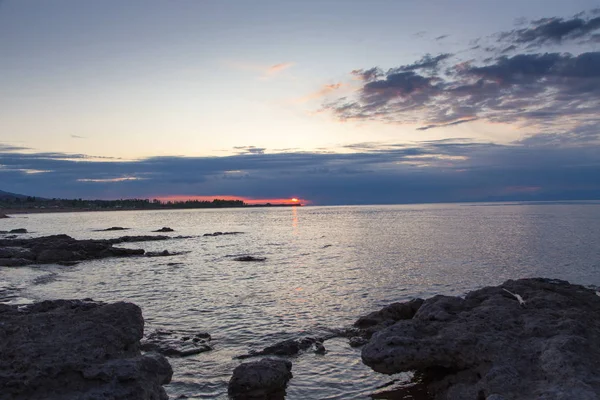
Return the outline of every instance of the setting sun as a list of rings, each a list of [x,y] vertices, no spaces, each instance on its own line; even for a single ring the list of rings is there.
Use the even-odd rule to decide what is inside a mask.
[[[291,201],[293,202],[297,202],[300,200],[297,198],[292,198]]]

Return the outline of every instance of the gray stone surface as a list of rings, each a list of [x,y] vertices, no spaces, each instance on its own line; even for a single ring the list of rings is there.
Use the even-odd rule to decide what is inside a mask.
[[[172,370],[167,360],[161,355],[154,353],[141,354],[138,341],[142,338],[144,322],[140,308],[130,303],[119,303],[109,304],[76,300],[56,300],[38,303],[24,307],[0,305],[0,400],[61,400],[71,399],[94,400],[163,400],[168,398],[161,385],[169,383],[172,375]]]
[[[285,399],[285,390],[287,383],[293,376],[291,372],[292,364],[289,360],[266,358],[261,360],[249,362],[241,364],[234,369],[232,378],[229,383],[228,391],[230,396],[234,399],[240,400],[245,399]]]
[[[9,239],[0,239],[0,266],[16,266],[32,264],[46,264],[55,263],[71,265],[80,261],[112,257],[121,257],[140,256],[145,254],[144,249],[133,249],[114,247],[115,244],[137,242],[154,241],[183,238],[179,237],[173,238],[166,236],[126,236],[112,239],[96,240],[78,240],[66,235],[53,235],[41,237],[21,239],[17,238]],[[166,250],[157,255],[176,255],[182,253],[171,253]],[[149,253],[150,257],[157,254]]]
[[[509,280],[499,287],[488,287],[468,293],[465,298],[442,296],[436,296],[425,301],[412,319],[401,320],[374,334],[369,343],[362,348],[362,361],[378,372],[389,374],[413,370],[426,372],[436,370],[436,377],[430,380],[429,389],[436,399],[499,399],[514,400],[537,399],[597,399],[600,395],[600,298],[591,290],[565,281],[538,279]],[[524,306],[506,290],[523,298]]]
[[[181,332],[177,332],[170,330],[157,330],[147,335],[141,342],[141,349],[144,351],[154,351],[169,357],[184,357],[212,350],[214,348],[210,345],[211,335],[204,332],[199,333]]]

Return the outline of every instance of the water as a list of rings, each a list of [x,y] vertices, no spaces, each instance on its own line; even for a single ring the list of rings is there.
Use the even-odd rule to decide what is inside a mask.
[[[271,208],[44,214],[31,214],[0,221],[0,230],[25,227],[35,236],[64,233],[79,239],[142,235],[166,225],[177,230],[170,236],[189,235],[193,238],[160,242],[132,243],[125,246],[155,251],[190,251],[174,257],[115,259],[85,262],[71,268],[57,265],[0,269],[0,290],[6,303],[59,298],[90,298],[107,301],[128,300],[142,306],[147,332],[159,328],[206,331],[212,334],[215,350],[182,359],[170,359],[175,371],[173,382],[166,388],[172,398],[226,398],[227,383],[238,361],[232,357],[287,339],[319,333],[329,327],[348,327],[357,317],[392,302],[441,293],[460,295],[474,288],[502,283],[505,279],[542,276],[588,285],[600,285],[600,202],[584,203],[369,206]],[[407,375],[386,377],[375,373],[361,363],[359,349],[351,349],[342,338],[326,341],[327,355],[304,353],[292,359],[294,377],[287,388],[288,399],[364,399],[394,380],[406,381]],[[264,263],[240,263],[231,256],[247,254],[268,258]],[[198,236],[217,231],[243,231],[241,235],[210,237]],[[112,226],[131,227],[126,232],[94,232]]]

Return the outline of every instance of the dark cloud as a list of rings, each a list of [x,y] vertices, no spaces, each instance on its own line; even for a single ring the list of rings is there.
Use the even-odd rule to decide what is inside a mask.
[[[447,35],[442,35],[435,38],[436,41],[442,40],[450,36],[451,35],[449,35],[445,34]]]
[[[564,142],[564,136],[539,135],[508,145],[477,142],[461,139],[429,141],[413,144],[386,144],[369,142],[346,146],[352,153],[323,153],[303,152],[272,154],[246,154],[223,157],[157,157],[132,161],[96,161],[67,154],[28,153],[0,152],[0,180],[3,190],[45,197],[117,198],[126,197],[151,197],[171,195],[230,195],[279,198],[294,195],[312,200],[319,204],[338,204],[470,201],[512,199],[591,199],[600,197],[600,152],[581,139],[587,135],[589,139],[597,138],[598,130],[590,126],[572,135],[569,145],[556,146],[558,138]],[[525,188],[539,188],[532,192]]]
[[[429,54],[427,54],[419,60],[412,64],[406,65],[391,69],[388,71],[387,75],[394,74],[400,72],[420,70],[428,70],[435,71],[439,68],[439,64],[453,55],[446,53],[433,57]]]
[[[377,79],[385,74],[383,72],[380,68],[376,67],[374,67],[366,70],[362,69],[359,69],[351,71],[351,74],[355,76],[364,81],[368,82]]]
[[[417,128],[417,130],[421,130],[422,131],[441,127],[457,125],[477,120],[477,118],[470,118],[468,119],[464,119],[451,122],[443,124],[433,124]]]
[[[479,62],[475,59],[464,62],[449,54],[427,55],[414,63],[388,69],[386,73],[380,68],[352,71],[364,81],[355,96],[343,97],[325,104],[323,109],[330,110],[340,120],[374,120],[396,123],[423,124],[422,130],[451,126],[477,120],[539,126],[541,133],[556,133],[560,130],[566,131],[580,124],[598,122],[600,110],[600,52],[585,52],[575,55],[568,53],[523,53],[510,56],[489,57]],[[517,51],[515,46],[509,51]]]
[[[584,38],[588,37],[594,32],[600,30],[600,17],[590,18],[585,19],[580,16],[569,19],[557,18],[545,18],[534,21],[528,27],[503,33],[499,36],[501,41],[509,40],[522,44],[540,46],[548,42],[555,43],[560,43],[564,41]]]
[[[27,147],[17,146],[6,144],[4,144],[0,143],[0,151],[4,152],[5,151],[17,151],[28,150],[28,148]]]
[[[237,146],[239,147],[234,147],[238,154],[264,154],[264,153],[266,149],[264,148],[260,148],[253,146]]]

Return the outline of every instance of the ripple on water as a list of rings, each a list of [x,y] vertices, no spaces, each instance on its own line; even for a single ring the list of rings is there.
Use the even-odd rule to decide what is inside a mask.
[[[91,232],[97,227],[130,226],[129,235],[143,235],[166,225],[191,238],[160,242],[128,243],[126,247],[157,251],[190,252],[167,258],[137,258],[94,260],[69,268],[53,266],[0,269],[0,292],[0,301],[18,302],[24,299],[85,298],[108,301],[133,301],[142,307],[148,333],[157,328],[205,331],[213,336],[214,351],[171,361],[176,372],[167,390],[171,398],[226,398],[227,383],[234,368],[241,362],[232,358],[286,339],[319,334],[326,327],[347,327],[359,316],[393,302],[439,294],[461,295],[473,288],[498,284],[509,278],[540,275],[569,280],[576,283],[600,285],[600,205],[559,205],[467,207],[463,205],[434,205],[342,207],[309,207],[293,209],[182,210],[149,212],[121,212],[31,215],[17,223],[37,235],[64,233],[77,238],[107,238],[119,236],[116,232]],[[318,355],[308,352],[292,357],[294,377],[288,386],[288,399],[366,399],[372,394],[402,388],[411,375],[385,376],[375,373],[360,362],[360,349],[350,349],[345,338],[325,341],[326,355]],[[239,263],[226,256],[247,254],[268,257],[262,263]],[[244,231],[244,235],[201,237],[206,232]]]

